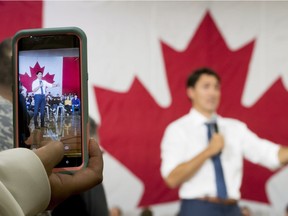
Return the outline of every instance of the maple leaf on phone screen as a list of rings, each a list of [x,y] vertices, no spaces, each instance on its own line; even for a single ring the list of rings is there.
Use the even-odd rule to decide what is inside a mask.
[[[37,78],[36,74],[38,71],[42,71],[43,77],[42,79],[48,82],[49,83],[53,83],[54,81],[54,73],[52,76],[49,72],[45,74],[45,66],[41,67],[40,66],[38,62],[37,61],[33,68],[30,65],[30,71],[31,77],[26,71],[24,74],[20,74],[20,80],[23,84],[23,85],[27,90],[27,92],[32,92],[32,82]]]

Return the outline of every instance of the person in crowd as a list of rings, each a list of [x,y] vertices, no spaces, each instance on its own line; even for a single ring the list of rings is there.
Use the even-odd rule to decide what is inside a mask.
[[[19,93],[18,112],[19,130],[19,140],[20,138],[19,145],[21,147],[30,148],[30,146],[27,146],[25,142],[30,135],[30,131],[29,127],[30,121],[30,116],[28,111],[26,107],[25,97],[21,94],[22,88],[22,84],[23,83],[19,82]]]
[[[13,117],[12,96],[12,90],[11,92],[12,84],[12,73],[11,75],[12,67],[11,57],[12,55],[12,50],[11,39],[7,39],[0,43],[0,73],[1,77],[0,82],[0,123],[1,121],[0,128],[0,151],[9,149],[13,147]]]
[[[70,95],[66,96],[64,103],[64,105],[66,112],[67,115],[71,115],[72,106],[72,102],[70,96],[68,96]]]
[[[27,110],[31,110],[31,101],[29,100],[29,96],[26,96],[25,101],[26,99],[26,106]]]
[[[243,158],[271,169],[276,169],[288,163],[288,148],[260,138],[247,127],[246,124],[235,119],[227,118],[221,116],[216,113],[220,100],[221,93],[220,88],[221,84],[219,74],[208,68],[200,68],[193,72],[188,78],[186,92],[192,103],[192,107],[189,113],[185,115],[168,125],[163,135],[161,146],[161,173],[165,181],[170,188],[180,187],[179,192],[179,196],[181,200],[180,216],[200,215],[203,216],[240,216],[241,212],[237,202],[241,198],[240,189],[243,172]]]
[[[57,110],[57,107],[62,104],[61,98],[58,93],[56,96],[52,96],[51,99],[51,109],[54,114]]]
[[[79,111],[80,111],[80,100],[77,95],[78,94],[75,94],[72,100],[72,112],[74,115],[75,109]]]
[[[147,207],[143,208],[143,210],[141,212],[140,216],[153,216],[153,212],[152,211],[149,207]]]
[[[52,98],[52,95],[50,91],[49,91],[47,95],[46,94],[46,99],[48,97]]]
[[[239,209],[241,209],[241,212],[242,216],[252,216],[250,208],[247,206],[243,206]]]
[[[123,214],[121,208],[117,206],[113,206],[115,207],[110,208],[109,212],[109,216],[122,216]]]
[[[33,117],[34,115],[34,104],[35,106],[34,96],[31,95],[33,94],[28,94],[26,97],[27,110],[32,111],[33,111]]]
[[[49,120],[50,114],[51,113],[53,112],[53,107],[52,109],[53,105],[52,96],[46,96],[46,100],[45,111],[46,111],[48,116],[47,116]]]

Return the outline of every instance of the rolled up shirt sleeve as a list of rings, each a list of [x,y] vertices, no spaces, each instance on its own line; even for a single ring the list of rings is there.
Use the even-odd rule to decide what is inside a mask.
[[[278,154],[281,147],[281,146],[265,139],[259,138],[256,134],[249,130],[247,126],[244,123],[241,129],[242,131],[243,145],[244,157],[250,161],[256,164],[259,164],[271,170],[273,170],[277,169],[281,167],[281,163],[279,160]]]
[[[164,133],[164,135],[161,144],[161,161],[162,159],[161,166],[161,174],[163,178],[166,178],[177,166],[185,161],[183,157],[183,148],[184,150],[186,149],[179,146],[184,144],[182,139],[184,139],[185,138],[181,131],[176,127],[173,126],[173,125],[169,125],[171,126],[168,126]]]

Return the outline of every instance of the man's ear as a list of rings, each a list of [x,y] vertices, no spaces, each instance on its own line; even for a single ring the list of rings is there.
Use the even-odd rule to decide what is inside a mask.
[[[192,87],[188,87],[186,90],[187,97],[192,101],[193,101],[194,95],[194,88]]]

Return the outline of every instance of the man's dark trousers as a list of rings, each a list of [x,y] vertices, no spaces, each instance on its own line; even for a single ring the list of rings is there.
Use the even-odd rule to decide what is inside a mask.
[[[45,94],[38,94],[34,95],[35,104],[34,111],[34,121],[35,127],[39,127],[38,126],[37,118],[39,109],[40,108],[41,126],[42,127],[44,127],[44,119],[45,109],[46,101]]]

